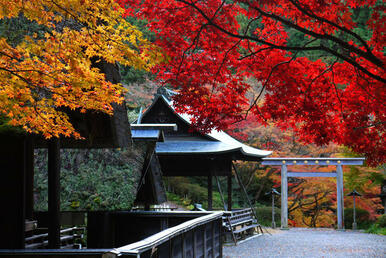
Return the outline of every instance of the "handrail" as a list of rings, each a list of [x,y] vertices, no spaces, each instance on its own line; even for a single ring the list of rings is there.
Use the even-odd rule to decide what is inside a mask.
[[[222,217],[223,213],[222,211],[215,211],[207,215],[190,220],[176,226],[169,228],[151,236],[142,240],[128,245],[113,249],[109,253],[116,255],[138,255],[159,245],[169,240],[175,236],[188,231],[194,228],[204,224]]]

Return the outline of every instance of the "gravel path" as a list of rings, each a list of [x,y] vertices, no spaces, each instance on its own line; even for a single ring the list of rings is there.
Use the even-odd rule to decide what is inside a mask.
[[[223,257],[228,258],[235,258],[240,257],[244,258],[255,257],[335,257],[382,257],[386,258],[386,236],[375,235],[349,231],[342,232],[331,229],[318,229],[292,228],[287,231],[275,231],[272,235],[266,234],[254,238],[241,243],[236,246],[224,246],[223,251]]]

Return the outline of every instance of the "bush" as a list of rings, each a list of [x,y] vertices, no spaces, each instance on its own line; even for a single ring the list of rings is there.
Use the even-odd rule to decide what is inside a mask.
[[[271,226],[272,224],[272,207],[270,206],[263,206],[259,207],[256,207],[255,210],[256,215],[259,223],[265,226]],[[280,226],[280,222],[281,218],[280,213],[281,212],[279,208],[275,207],[275,220],[276,226]]]
[[[142,145],[136,144],[129,148],[120,150],[116,149],[92,149],[88,150],[80,149],[61,149],[61,211],[82,210],[129,210],[133,204],[144,160],[146,145]],[[47,202],[48,198],[47,191],[48,187],[47,182],[47,150],[37,149],[35,152],[35,171],[34,186],[35,210],[44,211],[48,208]]]
[[[375,223],[373,224],[364,232],[369,233],[382,235],[386,235],[386,227],[380,227],[378,223]]]
[[[356,211],[356,221],[359,229],[360,228],[367,228],[372,222],[370,219],[370,215],[368,211],[366,210],[361,209],[357,208]],[[345,228],[351,228],[353,221],[353,208],[345,208],[344,211],[344,222]]]
[[[379,218],[378,216],[377,223],[378,225],[383,228],[386,228],[386,214],[381,215]]]

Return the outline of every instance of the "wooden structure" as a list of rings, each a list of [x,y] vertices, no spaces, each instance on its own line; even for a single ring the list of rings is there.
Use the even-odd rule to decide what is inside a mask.
[[[336,177],[337,181],[337,226],[338,230],[344,230],[344,196],[343,189],[344,185],[343,178],[343,172],[342,165],[362,165],[365,158],[264,158],[262,164],[263,165],[274,165],[281,166],[281,229],[288,229],[288,177]],[[312,165],[325,166],[332,165],[336,166],[336,172],[288,172],[286,167],[290,165]]]
[[[155,152],[156,142],[164,142],[164,133],[170,131],[175,131],[177,128],[175,124],[163,124],[159,125],[149,124],[132,124],[131,127],[132,138],[134,142],[141,142],[142,144],[146,144],[146,149],[145,158],[138,187],[135,201],[135,205],[143,205],[147,211],[152,204],[160,204],[167,201],[166,194],[161,176],[162,174],[158,158]]]
[[[89,221],[88,244],[89,249],[82,249],[78,250],[70,249],[57,249],[49,250],[45,249],[25,250],[0,250],[0,256],[25,257],[39,257],[43,256],[56,257],[87,257],[91,258],[140,257],[212,257],[217,258],[222,257],[222,218],[223,212],[113,212],[89,212],[88,217]]]
[[[255,229],[260,230],[261,234],[263,232],[260,224],[258,224],[254,216],[252,208],[247,208],[245,209],[235,210],[228,213],[224,213],[223,220],[223,225],[226,231],[228,232],[235,244],[237,244],[237,241],[245,238],[246,236],[253,235]]]
[[[2,178],[0,182],[0,202],[4,208],[0,215],[0,248],[25,248],[26,221],[33,220],[33,206],[34,148],[48,148],[48,210],[49,214],[48,243],[48,248],[60,248],[60,148],[99,148],[128,147],[130,140],[130,130],[127,117],[126,107],[122,105],[115,105],[113,116],[89,111],[84,114],[74,111],[66,110],[74,127],[86,140],[76,140],[65,137],[59,139],[47,140],[35,135],[29,135],[17,130],[0,131],[0,138],[0,171]],[[106,79],[114,83],[120,82],[120,77],[117,67],[101,61],[99,67],[106,75]]]
[[[157,142],[156,151],[161,167],[164,176],[207,176],[208,180],[208,209],[212,210],[212,199],[213,177],[222,176],[226,176],[228,188],[227,210],[231,210],[232,204],[232,161],[236,160],[259,161],[263,158],[271,154],[271,152],[257,149],[241,143],[222,131],[214,131],[207,134],[191,131],[191,125],[190,118],[183,114],[176,113],[170,97],[175,93],[164,88],[160,88],[152,104],[142,115],[138,120],[138,124],[176,124],[178,129],[174,131],[165,132],[164,142]]]

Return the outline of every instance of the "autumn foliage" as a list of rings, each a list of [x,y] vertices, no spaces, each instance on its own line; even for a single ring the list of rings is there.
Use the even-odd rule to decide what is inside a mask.
[[[80,137],[69,121],[66,113],[62,112],[63,108],[76,109],[82,112],[93,110],[112,114],[112,103],[120,103],[123,98],[123,87],[119,84],[114,84],[106,80],[104,75],[101,71],[94,67],[92,61],[97,62],[102,59],[111,64],[118,62],[122,65],[132,66],[138,69],[150,69],[153,64],[161,59],[159,51],[143,38],[142,33],[123,19],[122,15],[124,11],[114,1],[106,0],[92,1],[84,0],[62,1],[38,0],[24,1],[18,0],[12,1],[0,0],[0,19],[23,19],[30,24],[41,28],[35,32],[25,36],[20,43],[9,42],[6,38],[0,38],[0,115],[8,117],[11,125],[23,127],[29,133],[41,133],[48,138],[59,135]]]
[[[203,1],[181,0],[117,0],[126,10],[126,15],[148,20],[148,28],[155,33],[157,39],[155,43],[164,49],[169,58],[169,62],[157,65],[153,70],[158,76],[158,82],[179,88],[181,94],[176,97],[178,111],[193,115],[195,125],[205,132],[213,128],[222,129],[251,115],[263,125],[273,120],[280,128],[293,128],[302,142],[313,142],[320,145],[332,142],[348,146],[356,152],[365,154],[372,165],[385,163],[385,105],[386,101],[384,56],[385,28],[384,6],[376,1],[351,0],[347,1],[293,0],[273,0],[257,1],[241,0],[229,1],[213,0]],[[358,33],[359,24],[353,21],[353,12],[362,8],[371,9],[369,17],[363,26],[370,32],[367,37]],[[252,77],[260,88],[250,99],[246,96],[252,86],[245,81]],[[289,34],[295,32],[304,39],[301,44],[294,44]]]
[[[336,190],[336,178],[313,178],[289,177],[288,182],[288,199],[289,225],[296,227],[336,227],[336,211],[337,207]],[[258,146],[273,150],[273,156],[282,157],[352,157],[352,153],[347,153],[347,148],[333,144],[321,147],[314,144],[302,144],[297,138],[293,130],[283,131],[271,124],[266,127],[259,125],[250,118],[242,122],[242,127],[233,130],[233,135],[238,138],[242,137],[250,146]],[[374,221],[383,207],[379,195],[381,191],[381,186],[385,176],[382,167],[377,169],[364,166],[343,166],[344,182],[344,205],[345,209],[353,208],[353,198],[346,195],[355,189],[363,196],[356,199],[356,208],[367,213],[366,222]],[[270,205],[270,195],[264,195],[274,186],[280,193],[281,179],[280,167],[272,166],[263,166],[259,163],[247,162],[238,162],[237,165],[242,181],[246,188],[253,203],[262,203]],[[332,172],[336,171],[336,166],[311,166],[299,165],[288,167],[288,171],[305,172]],[[280,208],[280,199],[278,195],[275,204]],[[234,193],[234,200],[238,193],[237,189]],[[351,228],[351,224],[346,224],[345,228]],[[352,216],[352,212],[344,215]]]

